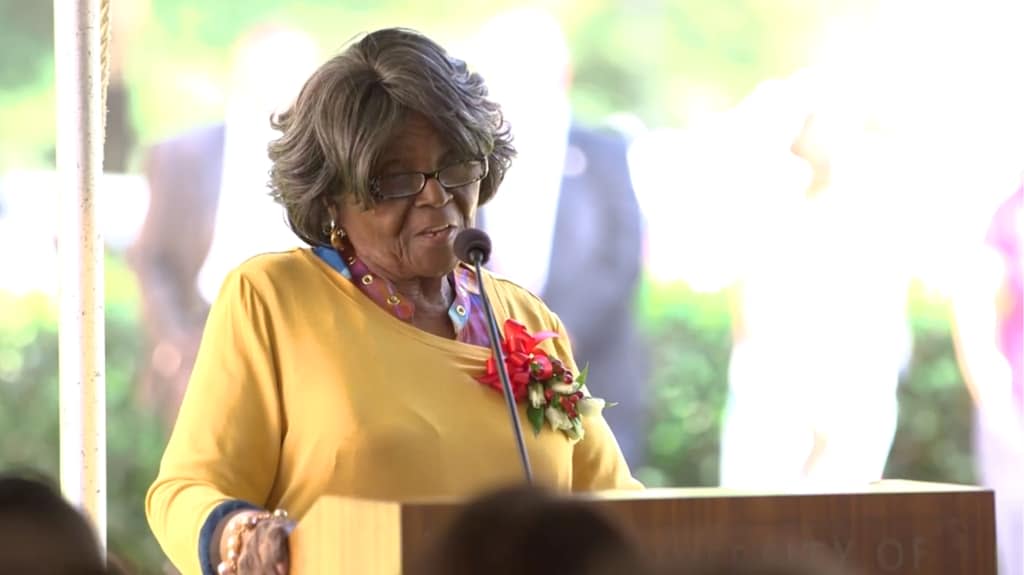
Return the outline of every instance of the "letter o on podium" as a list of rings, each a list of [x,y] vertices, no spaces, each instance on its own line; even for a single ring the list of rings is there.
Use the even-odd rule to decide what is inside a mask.
[[[885,538],[876,546],[876,560],[878,567],[885,571],[894,572],[902,568],[904,561],[904,555],[903,548],[900,542],[893,538]]]

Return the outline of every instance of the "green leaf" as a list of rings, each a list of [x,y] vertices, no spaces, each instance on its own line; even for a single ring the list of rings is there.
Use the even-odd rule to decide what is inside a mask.
[[[584,366],[584,367],[577,377],[574,380],[574,389],[578,390],[584,386],[588,376],[589,368],[589,364]]]
[[[582,440],[584,436],[584,430],[581,419],[578,417],[572,420],[573,427],[572,432],[572,437],[579,440]]]
[[[527,415],[533,429],[535,436],[539,434],[542,428],[545,419],[544,415],[544,411],[542,408],[530,406],[527,410]]]

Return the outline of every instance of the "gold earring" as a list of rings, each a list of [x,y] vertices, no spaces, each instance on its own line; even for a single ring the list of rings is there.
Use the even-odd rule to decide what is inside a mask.
[[[344,229],[337,225],[336,221],[331,217],[330,226],[330,242],[333,247],[338,250],[343,250],[343,240],[346,235]]]

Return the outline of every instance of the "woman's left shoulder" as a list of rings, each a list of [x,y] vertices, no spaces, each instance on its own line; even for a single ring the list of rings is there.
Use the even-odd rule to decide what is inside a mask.
[[[486,270],[485,274],[489,279],[496,296],[491,299],[498,299],[505,308],[509,316],[534,329],[541,330],[556,330],[561,327],[561,323],[557,316],[547,305],[541,297],[518,283],[504,276]]]

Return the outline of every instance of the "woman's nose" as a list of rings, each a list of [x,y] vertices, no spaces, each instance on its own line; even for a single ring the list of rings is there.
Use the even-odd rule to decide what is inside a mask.
[[[443,206],[451,200],[452,195],[435,177],[428,177],[423,189],[417,197],[417,204],[421,205],[438,207]]]

